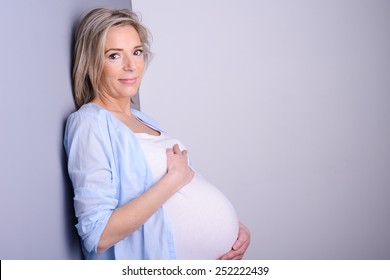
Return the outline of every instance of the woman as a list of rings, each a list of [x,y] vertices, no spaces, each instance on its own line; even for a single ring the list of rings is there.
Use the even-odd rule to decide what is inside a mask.
[[[76,227],[82,240],[82,248],[86,259],[207,259],[211,258],[230,259],[241,259],[249,244],[249,230],[239,223],[233,207],[222,194],[193,171],[189,165],[187,152],[181,143],[165,134],[155,121],[138,111],[132,109],[132,99],[138,90],[149,55],[148,31],[129,10],[112,10],[100,8],[91,11],[85,15],[76,33],[73,81],[75,101],[79,109],[68,117],[65,133],[64,143],[68,157],[68,168],[74,191],[74,204],[78,223]]]

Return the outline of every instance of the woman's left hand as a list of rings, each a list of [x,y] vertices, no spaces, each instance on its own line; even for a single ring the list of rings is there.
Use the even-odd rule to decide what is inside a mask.
[[[239,230],[238,237],[236,241],[233,245],[231,250],[218,259],[220,260],[241,260],[243,257],[250,243],[250,232],[248,228],[240,222],[239,226]]]

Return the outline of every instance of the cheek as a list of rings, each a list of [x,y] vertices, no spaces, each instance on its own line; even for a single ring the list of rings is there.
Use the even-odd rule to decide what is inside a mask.
[[[109,85],[113,79],[113,75],[112,70],[108,67],[105,66],[103,69],[99,82],[99,87],[105,87],[105,88],[109,86]]]
[[[145,66],[145,62],[143,57],[141,60],[140,58],[137,62],[136,60],[137,68],[140,72],[143,72]]]
[[[102,72],[102,78],[105,79],[115,76],[115,75],[117,71],[115,65],[109,64],[105,64],[105,65]]]
[[[105,66],[103,69],[101,78],[101,82],[108,86],[109,85],[113,83],[116,79],[118,75],[118,68],[113,65],[109,65],[111,66]]]
[[[138,69],[140,69],[142,71],[144,68],[144,63],[143,62],[139,62],[138,65]]]

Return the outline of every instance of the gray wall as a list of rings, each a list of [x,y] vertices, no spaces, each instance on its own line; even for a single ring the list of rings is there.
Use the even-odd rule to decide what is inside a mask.
[[[241,218],[252,230],[252,243],[246,258],[258,259],[390,259],[390,122],[390,0],[280,0],[276,1],[254,0],[206,0],[190,1],[168,0],[163,1],[133,0],[133,9],[141,13],[154,38],[152,49],[155,53],[140,91],[143,111],[153,116],[165,127],[167,132],[181,139],[189,148],[189,152],[196,169],[226,193],[236,207]]]
[[[1,223],[0,238],[0,259],[77,259],[81,257],[77,235],[74,228],[74,215],[72,201],[72,189],[67,177],[62,142],[64,123],[69,113],[75,109],[72,97],[70,76],[72,32],[76,21],[84,10],[97,6],[104,6],[120,8],[131,8],[131,0],[73,0],[61,1],[39,0],[25,0],[23,1],[1,1],[0,6],[1,14],[0,18],[1,34],[0,102],[0,219]]]

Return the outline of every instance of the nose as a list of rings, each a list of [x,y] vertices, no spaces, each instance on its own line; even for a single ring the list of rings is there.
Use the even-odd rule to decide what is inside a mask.
[[[126,57],[124,60],[124,64],[123,66],[125,67],[123,67],[125,71],[129,71],[133,72],[132,71],[136,70],[136,63],[134,59],[130,57]]]

